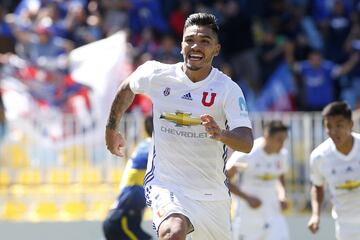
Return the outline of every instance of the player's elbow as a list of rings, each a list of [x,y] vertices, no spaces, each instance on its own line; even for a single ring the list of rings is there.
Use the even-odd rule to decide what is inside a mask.
[[[250,153],[253,147],[253,139],[246,141],[246,143],[244,144],[242,152],[246,153]]]
[[[232,132],[236,137],[236,144],[233,145],[233,150],[239,151],[245,153],[250,153],[253,147],[254,137],[253,139],[253,134],[251,129],[246,127],[240,127],[233,129]]]
[[[254,140],[253,135],[251,131],[249,131],[243,138],[243,145],[242,143],[243,147],[242,152],[246,153],[250,153],[253,147]]]

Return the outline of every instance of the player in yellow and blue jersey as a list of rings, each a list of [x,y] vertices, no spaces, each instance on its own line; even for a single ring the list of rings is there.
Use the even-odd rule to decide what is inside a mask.
[[[142,230],[141,223],[143,215],[143,211],[146,205],[143,185],[145,173],[147,165],[147,161],[151,143],[151,136],[153,129],[152,117],[148,116],[145,120],[145,129],[148,136],[147,138],[140,142],[126,165],[120,186],[120,193],[117,199],[104,222],[103,223],[103,230],[106,240],[146,240],[151,239],[151,236]]]

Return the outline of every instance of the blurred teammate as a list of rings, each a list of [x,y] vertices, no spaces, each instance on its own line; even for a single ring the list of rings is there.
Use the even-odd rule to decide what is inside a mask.
[[[128,161],[124,172],[120,187],[120,193],[113,207],[109,213],[103,224],[103,229],[106,240],[133,240],[137,239],[142,240],[148,240],[152,237],[142,230],[141,225],[143,215],[143,211],[146,205],[143,184],[149,151],[151,147],[151,136],[153,129],[152,117],[148,116],[145,120],[145,129],[147,136],[147,138],[140,142],[131,157]]]
[[[212,66],[212,59],[219,54],[220,46],[218,39],[218,26],[215,18],[212,14],[199,13],[190,15],[187,19],[184,28],[182,43],[182,51],[184,62],[173,64],[165,64],[155,61],[149,61],[140,66],[121,86],[113,102],[106,130],[106,143],[109,150],[119,156],[123,156],[122,149],[125,145],[124,137],[116,130],[125,110],[130,105],[135,93],[145,93],[150,96],[153,103],[154,131],[154,147],[152,159],[148,163],[147,172],[145,178],[145,195],[153,213],[153,225],[157,232],[160,239],[185,239],[186,235],[192,232],[192,240],[227,240],[231,238],[230,208],[230,201],[225,172],[225,165],[227,157],[227,146],[239,151],[249,152],[253,144],[252,130],[243,94],[239,86],[227,76]]]
[[[238,174],[238,184],[229,183],[231,192],[236,196],[236,206],[235,215],[233,221],[233,240],[288,240],[289,236],[287,223],[281,212],[287,207],[287,203],[284,179],[284,175],[287,170],[287,166],[288,152],[283,146],[287,136],[288,127],[280,121],[270,121],[264,128],[264,136],[255,140],[253,150],[248,154],[234,152],[227,163],[228,176],[231,178],[237,174],[239,170],[242,171],[242,175]]]
[[[311,189],[311,195],[312,215],[308,223],[308,226],[311,232],[316,233],[319,227],[321,206],[324,198],[324,185],[327,184],[329,189],[333,206],[332,216],[335,220],[336,240],[355,240],[360,239],[360,142],[360,136],[352,131],[353,125],[352,116],[352,112],[348,104],[344,102],[332,102],[323,109],[322,113],[324,126],[329,138],[312,151],[310,158],[311,181],[313,185]]]

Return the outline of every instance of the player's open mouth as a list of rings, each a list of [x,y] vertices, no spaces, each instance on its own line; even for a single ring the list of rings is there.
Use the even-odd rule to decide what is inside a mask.
[[[191,53],[193,54],[189,54],[189,60],[194,61],[199,61],[203,59],[203,55],[201,54],[195,53]]]

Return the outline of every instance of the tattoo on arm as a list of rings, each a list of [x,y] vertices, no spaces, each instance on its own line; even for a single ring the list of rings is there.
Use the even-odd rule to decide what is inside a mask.
[[[115,117],[111,115],[110,114],[106,127],[108,128],[116,130],[117,126],[117,122]]]
[[[123,114],[133,101],[135,95],[134,94],[131,90],[129,85],[126,81],[120,88],[115,97],[112,104],[106,127],[111,129],[116,130],[119,125],[121,118]]]

